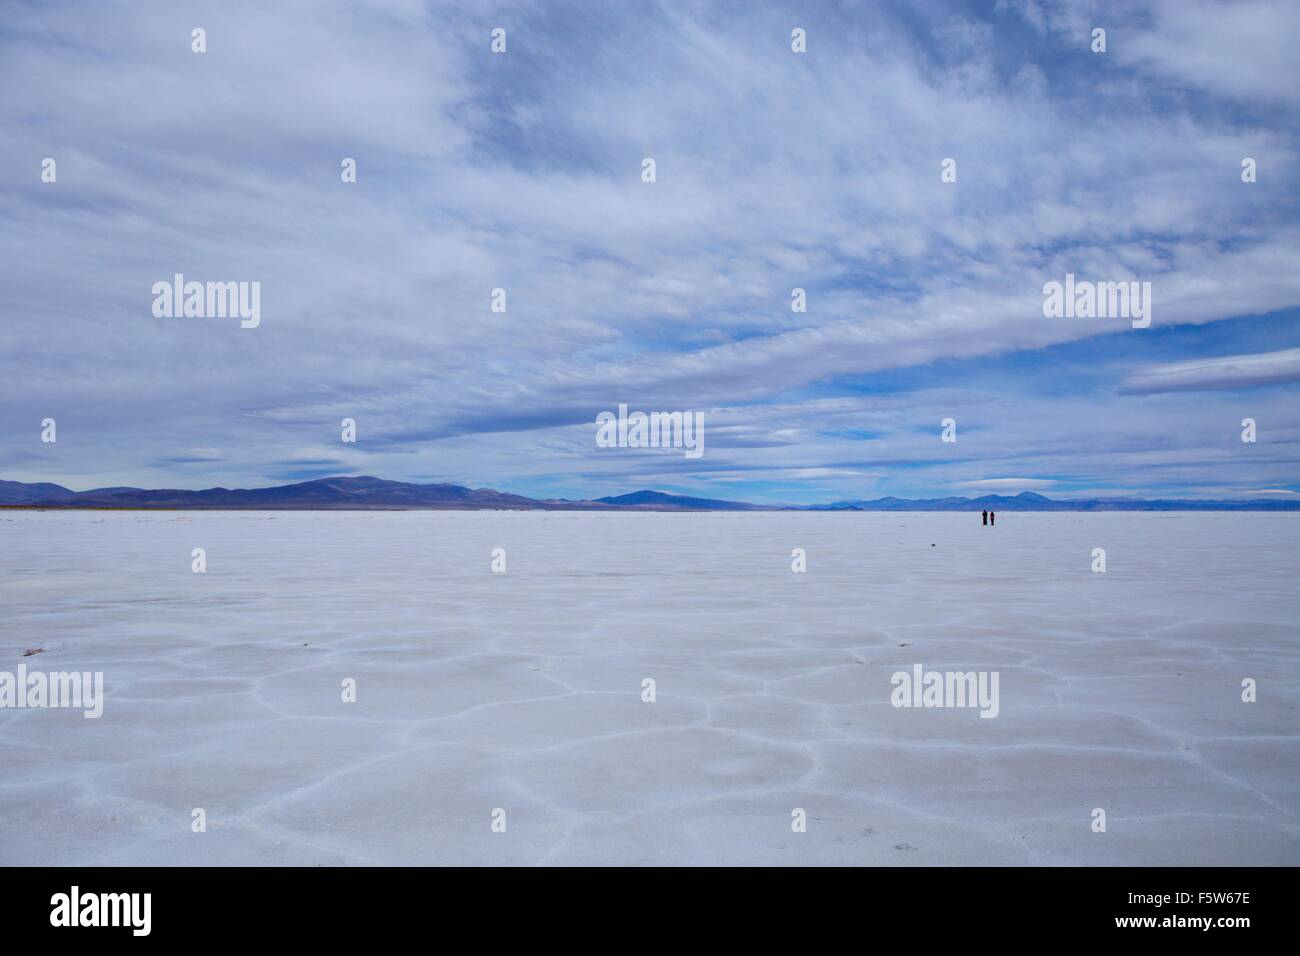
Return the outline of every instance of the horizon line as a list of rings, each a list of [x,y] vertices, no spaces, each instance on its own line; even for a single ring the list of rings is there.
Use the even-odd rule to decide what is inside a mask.
[[[1204,498],[1150,497],[1138,495],[1052,497],[1027,488],[1014,494],[992,491],[970,497],[956,494],[927,497],[907,497],[891,494],[868,498],[845,498],[823,503],[758,503],[739,498],[722,498],[645,488],[594,497],[538,497],[448,481],[430,482],[404,481],[363,474],[339,474],[255,487],[231,487],[216,485],[203,488],[147,487],[116,485],[89,488],[79,491],[53,481],[26,482],[0,478],[0,485],[53,486],[52,494],[66,493],[80,498],[99,492],[108,500],[123,495],[175,493],[182,495],[199,495],[212,493],[255,494],[338,481],[371,481],[411,488],[453,488],[473,495],[498,496],[515,501],[477,504],[477,508],[507,508],[526,509],[531,505],[603,505],[613,508],[651,510],[656,501],[643,497],[641,501],[621,502],[639,496],[658,496],[660,504],[672,504],[661,499],[676,499],[689,510],[712,510],[704,502],[756,510],[854,510],[854,506],[893,502],[922,505],[947,502],[957,505],[988,501],[1040,501],[1056,505],[1187,505],[1189,510],[1289,510],[1289,506],[1300,508],[1300,495],[1289,489],[1260,489],[1251,497]],[[276,507],[276,503],[226,504],[205,505],[210,510],[342,510],[325,502],[289,502]],[[87,503],[34,496],[6,502],[0,495],[0,508],[48,508],[93,507]],[[388,502],[371,502],[369,506],[411,510],[447,509],[448,502]],[[144,503],[135,506],[143,510],[169,509],[166,504]],[[477,503],[465,502],[454,505],[462,509],[474,508]],[[133,506],[124,501],[118,507],[125,509]],[[115,504],[110,500],[102,504],[111,509]],[[1225,509],[1214,509],[1215,504],[1229,506]],[[170,506],[184,511],[184,505]]]

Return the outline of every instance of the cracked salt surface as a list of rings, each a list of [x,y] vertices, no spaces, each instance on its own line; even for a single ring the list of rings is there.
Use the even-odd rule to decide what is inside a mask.
[[[9,512],[0,523],[0,669],[104,671],[104,717],[86,721],[78,710],[0,710],[0,864],[1300,864],[1300,516],[1272,514],[1008,514],[992,529],[970,514],[600,514],[488,512],[146,513]],[[894,709],[889,675],[919,663],[932,670],[999,670],[1001,713],[990,721],[973,709]],[[507,549],[508,574],[489,573],[490,550]],[[191,548],[207,549],[208,573],[190,573]],[[791,548],[807,549],[808,573],[790,573]],[[1107,548],[1108,573],[1090,572],[1092,548]],[[1241,702],[1241,678],[1258,681],[1259,702]],[[791,832],[792,808],[807,810],[807,833]],[[1092,808],[1107,810],[1107,833],[1091,832]],[[357,680],[357,703],[342,703],[340,681]],[[207,811],[207,833],[190,832],[194,807]],[[656,680],[657,701],[642,703],[641,680]],[[506,833],[490,830],[495,807],[507,810]]]

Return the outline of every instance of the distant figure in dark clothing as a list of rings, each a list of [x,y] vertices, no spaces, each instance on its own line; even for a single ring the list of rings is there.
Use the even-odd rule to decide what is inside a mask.
[[[989,513],[986,508],[982,513],[983,522],[982,522],[984,526],[987,526],[989,522]]]
[[[996,517],[995,512],[990,512],[989,517],[989,521],[990,525],[995,525]]]

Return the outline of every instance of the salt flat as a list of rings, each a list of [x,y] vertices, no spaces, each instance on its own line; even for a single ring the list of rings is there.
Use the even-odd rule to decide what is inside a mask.
[[[100,720],[71,709],[0,709],[0,864],[1300,864],[1300,516],[1277,514],[1003,514],[993,529],[971,514],[596,514],[517,512],[38,512],[0,511],[0,670],[103,671],[106,695]],[[924,669],[999,672],[1000,712],[990,720],[972,709],[891,707],[891,673]],[[506,549],[507,573],[490,572],[491,549]],[[792,548],[806,549],[807,573],[791,573]],[[207,549],[207,573],[190,571],[194,547]],[[1090,571],[1095,547],[1107,549],[1107,573]],[[1257,681],[1258,701],[1242,702],[1242,679]],[[193,809],[206,811],[207,832],[191,832]],[[342,681],[356,680],[356,702],[342,701]],[[791,830],[794,809],[806,811],[806,833]],[[1093,809],[1106,810],[1106,832],[1093,832]],[[505,810],[505,833],[491,830],[494,809]],[[644,679],[655,681],[655,702],[642,702]]]

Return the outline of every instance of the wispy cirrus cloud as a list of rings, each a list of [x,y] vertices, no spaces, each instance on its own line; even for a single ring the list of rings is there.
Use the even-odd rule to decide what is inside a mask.
[[[995,478],[955,483],[955,487],[967,490],[990,492],[1007,492],[1043,490],[1053,487],[1057,482],[1050,479],[1016,478]]]
[[[1245,388],[1256,386],[1300,381],[1300,347],[1259,354],[1226,356],[1153,366],[1130,373],[1124,382],[1124,390],[1131,393],[1148,394],[1159,392]]]

